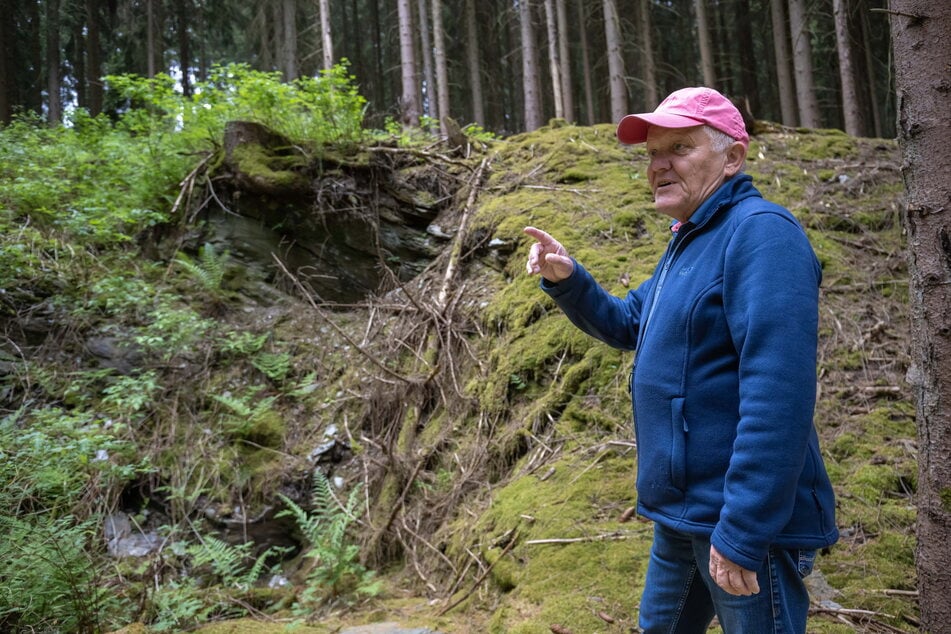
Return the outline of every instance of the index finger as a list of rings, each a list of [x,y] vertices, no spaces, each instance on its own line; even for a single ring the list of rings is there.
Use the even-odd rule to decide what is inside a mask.
[[[543,244],[550,244],[555,242],[554,238],[546,232],[540,229],[530,226],[526,226],[523,230],[524,233],[532,237]]]

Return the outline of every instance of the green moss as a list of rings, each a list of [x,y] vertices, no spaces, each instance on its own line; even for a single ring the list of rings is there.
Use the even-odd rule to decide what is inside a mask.
[[[941,502],[941,506],[942,510],[946,513],[951,513],[951,487],[947,487],[941,489],[939,493],[939,498]]]
[[[630,612],[645,565],[651,536],[650,525],[639,522],[620,524],[616,521],[623,510],[633,504],[633,463],[631,455],[611,449],[577,446],[565,449],[562,458],[551,464],[552,470],[514,480],[496,492],[492,504],[466,536],[487,543],[482,549],[485,559],[501,569],[494,577],[510,596],[505,605],[494,614],[489,631],[510,632],[546,632],[553,622],[580,632],[603,631],[605,623],[594,615],[601,610],[632,626],[634,622]],[[518,541],[502,559],[498,559],[504,541],[513,537]],[[561,543],[557,540],[577,540]],[[453,548],[463,548],[463,542]]]
[[[283,156],[276,156],[259,144],[247,143],[235,147],[232,153],[232,159],[240,170],[250,178],[269,188],[280,189],[299,189],[307,186],[307,180],[301,172],[297,170],[306,164],[303,158],[297,155]]]

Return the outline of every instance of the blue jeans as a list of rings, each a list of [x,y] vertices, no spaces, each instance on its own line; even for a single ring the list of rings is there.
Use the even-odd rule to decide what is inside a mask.
[[[643,634],[704,634],[716,614],[725,634],[805,634],[809,597],[802,579],[812,571],[815,555],[815,550],[789,550],[771,547],[767,559],[757,573],[760,593],[750,596],[734,596],[720,589],[709,575],[710,542],[708,538],[693,536],[669,529],[654,523],[654,538],[639,615],[639,624]]]

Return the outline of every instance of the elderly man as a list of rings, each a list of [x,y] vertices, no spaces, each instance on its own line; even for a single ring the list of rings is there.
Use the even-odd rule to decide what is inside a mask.
[[[801,226],[786,209],[765,200],[742,170],[750,143],[741,115],[728,99],[709,88],[684,88],[668,96],[653,112],[624,117],[616,130],[620,142],[630,144],[647,143],[647,176],[657,209],[672,218],[672,238],[653,275],[621,299],[606,292],[557,240],[539,228],[524,229],[534,240],[528,257],[527,272],[542,276],[541,285],[577,327],[612,346],[636,351],[631,383],[638,460],[637,511],[654,522],[654,538],[639,615],[643,633],[704,633],[716,614],[726,634],[805,633],[809,599],[802,580],[811,571],[816,550],[833,544],[838,536],[834,515],[834,493],[824,466],[813,421],[816,394],[819,264]]]

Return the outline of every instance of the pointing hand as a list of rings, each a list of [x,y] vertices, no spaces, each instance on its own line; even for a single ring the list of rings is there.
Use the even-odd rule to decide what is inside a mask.
[[[523,232],[537,240],[531,246],[526,267],[528,274],[539,274],[549,281],[557,283],[567,278],[574,272],[574,262],[569,256],[567,251],[561,244],[545,231],[532,227],[526,227]]]

